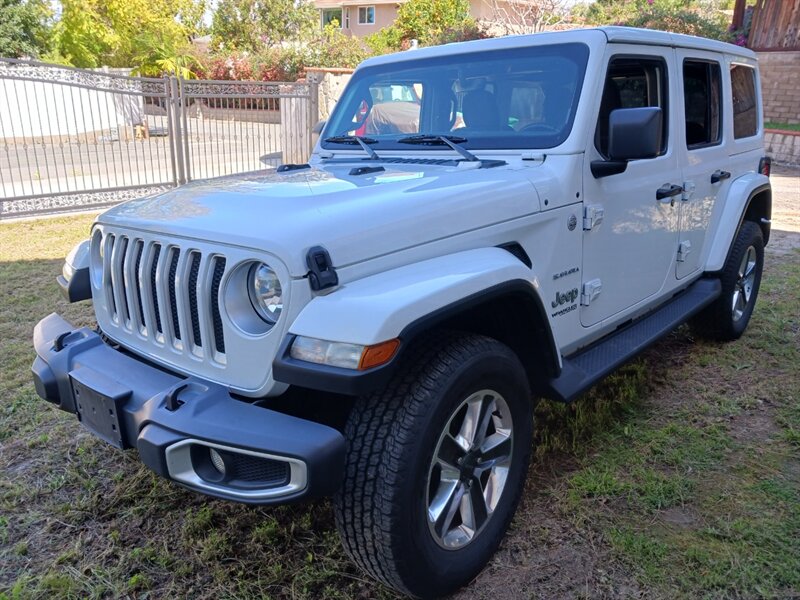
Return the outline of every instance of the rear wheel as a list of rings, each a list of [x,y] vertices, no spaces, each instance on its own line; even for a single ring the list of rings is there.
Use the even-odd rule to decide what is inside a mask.
[[[452,592],[476,576],[495,552],[515,511],[527,470],[532,440],[532,406],[526,374],[514,353],[498,342],[481,336],[443,333],[420,347],[415,361],[407,365],[384,392],[360,399],[354,407],[346,429],[348,452],[345,482],[335,500],[337,522],[346,551],[363,570],[400,592],[417,597],[435,597]]]
[[[746,220],[739,229],[724,267],[720,274],[722,292],[719,298],[695,317],[691,323],[693,330],[699,335],[708,339],[726,341],[738,339],[746,329],[755,306],[763,270],[764,254],[763,235],[759,225]]]

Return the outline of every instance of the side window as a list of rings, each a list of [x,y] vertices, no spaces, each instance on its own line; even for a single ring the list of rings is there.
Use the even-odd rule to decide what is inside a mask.
[[[732,65],[730,70],[732,91],[732,109],[734,124],[734,136],[737,139],[756,135],[758,128],[757,99],[756,95],[755,72],[753,68],[742,65]]]
[[[691,149],[718,144],[721,139],[721,70],[719,64],[713,62],[686,60],[683,65],[684,100],[686,123],[686,138],[687,148]]]
[[[612,111],[620,108],[661,107],[663,112],[663,130],[661,154],[665,153],[668,146],[667,66],[662,59],[647,57],[622,57],[612,59],[609,65],[601,101],[600,111],[595,136],[595,146],[603,156],[608,156],[609,131],[609,117]]]

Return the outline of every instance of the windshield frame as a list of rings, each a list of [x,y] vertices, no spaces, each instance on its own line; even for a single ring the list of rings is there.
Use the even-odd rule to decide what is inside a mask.
[[[374,139],[373,149],[396,151],[452,151],[445,145],[410,146],[399,141],[412,135],[455,136],[467,138],[460,146],[469,150],[500,150],[551,149],[561,145],[570,137],[574,127],[579,102],[586,80],[591,51],[589,45],[581,41],[566,41],[557,43],[531,45],[489,50],[481,50],[436,56],[410,57],[406,59],[361,67],[356,70],[337,103],[325,127],[320,139],[320,147],[327,150],[343,150],[352,149],[352,145],[326,140],[328,138],[354,131],[352,118],[364,97],[364,86],[371,82],[375,85],[414,85],[414,71],[424,69],[433,76],[438,68],[456,68],[462,64],[474,70],[478,63],[527,59],[546,60],[549,56],[566,58],[575,64],[574,89],[567,119],[559,132],[548,135],[523,134],[517,130],[509,135],[498,131],[491,134],[472,135],[468,132],[457,128],[444,131],[426,131],[383,134],[367,133],[366,136]],[[421,84],[435,87],[435,76]],[[425,104],[421,104],[420,119],[424,113]],[[511,76],[504,83],[512,81]],[[441,87],[441,74],[438,78]]]

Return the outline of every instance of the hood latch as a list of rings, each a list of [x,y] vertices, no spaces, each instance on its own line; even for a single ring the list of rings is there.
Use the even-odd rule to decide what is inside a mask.
[[[306,256],[306,262],[309,269],[308,277],[311,289],[314,291],[320,291],[338,285],[338,276],[334,268],[328,251],[321,245],[310,248]]]

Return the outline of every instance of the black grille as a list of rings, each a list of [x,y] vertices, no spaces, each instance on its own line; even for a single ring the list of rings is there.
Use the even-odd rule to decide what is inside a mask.
[[[168,279],[169,297],[173,328],[173,332],[176,339],[181,340],[178,312],[177,307],[176,286],[177,266],[180,255],[180,250],[176,248],[172,252]]]
[[[266,487],[279,486],[288,484],[290,472],[289,464],[285,462],[240,454],[230,454],[231,471],[229,475],[230,479],[246,482],[258,483]]]
[[[135,286],[137,297],[138,309],[139,307],[140,322],[145,323],[144,307],[142,301],[142,292],[141,288],[143,284],[139,280],[140,267],[144,248],[144,243],[140,240],[136,242],[135,250],[136,254],[135,267],[135,275],[136,281]]]
[[[151,270],[151,290],[156,323],[156,327],[158,332],[163,334],[163,331],[158,301],[157,286],[157,281],[156,277],[157,271],[157,265],[161,250],[161,246],[157,244],[154,251],[153,256]]]
[[[219,295],[226,266],[226,257],[211,254],[207,259],[201,251],[109,232],[103,242],[103,254],[104,268],[112,277],[104,277],[104,294],[109,315],[122,328],[146,338],[152,338],[156,343],[173,345],[179,351],[202,355],[202,349],[214,347],[219,355],[226,353]],[[215,354],[211,359],[220,362],[223,358]]]
[[[214,267],[211,285],[210,296],[210,304],[212,312],[216,350],[221,353],[225,353],[225,345],[221,317],[219,307],[219,291],[227,260],[223,257],[218,257],[214,259]]]
[[[199,319],[197,291],[197,282],[201,258],[200,254],[196,252],[192,252],[192,257],[188,281],[189,289],[189,300],[191,316],[191,320],[194,339],[194,343],[198,346],[202,347],[202,343]]]
[[[120,279],[120,286],[123,305],[121,308],[120,320],[124,321],[130,318],[130,310],[127,298],[127,292],[124,274]],[[121,244],[120,255],[120,264],[125,264],[125,258],[128,248],[128,238],[122,238],[117,242]]]

